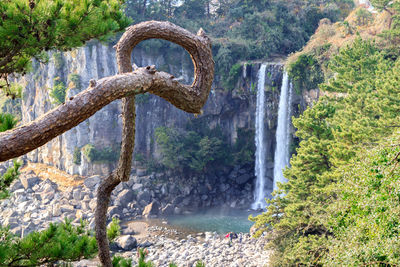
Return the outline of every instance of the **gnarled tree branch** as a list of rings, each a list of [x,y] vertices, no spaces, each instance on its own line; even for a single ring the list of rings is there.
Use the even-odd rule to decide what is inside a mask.
[[[195,35],[169,22],[150,21],[138,24],[128,28],[117,44],[117,60],[120,74],[91,82],[91,86],[66,102],[30,123],[9,131],[0,134],[0,161],[4,161],[27,153],[41,146],[57,136],[76,126],[91,116],[103,107],[117,99],[123,98],[123,134],[120,158],[117,169],[102,181],[98,189],[97,206],[95,214],[96,228],[96,236],[99,247],[99,258],[104,266],[112,266],[110,257],[108,241],[106,235],[106,215],[112,190],[121,182],[129,179],[135,135],[135,105],[134,98],[136,94],[150,92],[163,98],[180,109],[192,113],[199,113],[206,101],[210,91],[214,75],[214,63],[212,59],[211,42],[202,29]],[[133,49],[139,42],[153,38],[168,40],[184,47],[193,59],[195,79],[192,85],[184,85],[175,80],[171,74],[157,71],[154,66],[138,69],[132,72],[131,55]]]
[[[207,98],[212,84],[214,72],[214,63],[212,59],[211,45],[210,41],[201,29],[196,36],[170,22],[163,22],[151,21],[138,24],[127,29],[117,45],[117,60],[120,74],[132,71],[131,54],[134,47],[140,42],[147,39],[155,38],[164,39],[178,44],[182,46],[188,51],[192,58],[195,69],[195,79],[191,86],[181,84],[174,80],[173,76],[167,73],[156,71],[154,66],[149,66],[145,69],[154,76],[152,85],[148,92],[158,95],[170,102],[178,108],[191,113],[199,113]],[[128,181],[130,173],[135,136],[135,111],[134,96],[130,96],[123,99],[123,131],[121,151],[117,170],[110,174],[99,186],[97,194],[97,206],[95,214],[96,230],[96,237],[99,248],[99,258],[104,266],[112,266],[109,251],[109,246],[106,231],[106,215],[112,191],[121,181]]]

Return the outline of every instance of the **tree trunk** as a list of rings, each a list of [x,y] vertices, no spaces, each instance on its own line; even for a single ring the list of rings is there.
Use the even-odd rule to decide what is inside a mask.
[[[121,38],[117,45],[117,60],[120,74],[102,79],[96,82],[92,80],[89,88],[32,122],[9,131],[0,134],[0,161],[4,161],[27,153],[41,146],[57,136],[74,127],[91,116],[100,109],[116,99],[123,98],[123,126],[121,152],[117,169],[112,172],[99,186],[97,194],[97,206],[95,214],[95,225],[96,237],[99,248],[99,257],[103,266],[112,266],[106,233],[107,211],[112,191],[121,181],[128,181],[130,174],[135,135],[135,95],[150,92],[163,98],[180,109],[192,113],[200,113],[209,95],[214,75],[214,62],[212,58],[211,42],[202,29],[195,35],[169,22],[148,21],[129,27]],[[149,66],[132,71],[131,54],[133,49],[139,42],[152,38],[168,40],[184,47],[191,56],[194,64],[194,81],[191,86],[181,84],[170,74],[157,71],[154,66]]]

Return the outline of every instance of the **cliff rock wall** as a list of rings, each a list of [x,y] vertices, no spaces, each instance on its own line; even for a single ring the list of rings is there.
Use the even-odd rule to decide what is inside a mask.
[[[142,95],[137,97],[137,112],[135,152],[143,155],[147,158],[159,158],[160,152],[155,141],[154,132],[157,127],[164,126],[184,129],[188,121],[196,119],[205,121],[210,128],[219,126],[232,144],[236,140],[238,128],[254,129],[254,123],[256,104],[257,76],[261,63],[252,64],[244,64],[234,90],[230,91],[214,86],[202,114],[197,118],[192,115],[179,110],[159,97],[151,95]],[[98,175],[105,175],[114,169],[121,137],[120,101],[115,101],[75,128],[56,138],[47,144],[27,155],[27,160],[48,164],[71,173],[85,176]],[[24,77],[25,88],[23,93],[22,110],[23,124],[33,120],[56,106],[53,99],[50,95],[51,89],[60,84],[66,88],[66,98],[74,95],[88,86],[90,80],[116,74],[117,70],[114,50],[111,45],[103,45],[97,42],[92,42],[84,47],[67,53],[51,52],[48,64],[34,63],[33,72]],[[283,63],[269,63],[267,67],[265,88],[266,92],[265,141],[267,152],[267,176],[270,182],[268,186],[272,189],[273,169],[273,161],[275,146],[275,136],[279,98],[283,72]],[[192,80],[193,68],[190,64],[190,58],[186,52],[177,50],[172,54],[164,55],[158,52],[147,54],[145,48],[134,50],[134,60],[137,65],[144,66],[155,64],[158,69],[168,71],[189,84]],[[85,156],[84,148],[90,145],[98,151],[108,151],[108,159],[95,161]],[[293,102],[293,109],[297,115],[305,105],[303,97],[296,95]],[[254,169],[251,165],[247,171],[251,173],[252,178],[247,182],[252,184],[254,179]]]

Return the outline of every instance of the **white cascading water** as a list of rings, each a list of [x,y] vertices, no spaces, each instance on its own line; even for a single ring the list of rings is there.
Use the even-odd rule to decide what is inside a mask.
[[[256,183],[254,195],[255,199],[252,205],[252,209],[264,209],[266,205],[265,198],[266,195],[265,190],[265,157],[264,134],[264,128],[265,106],[264,94],[265,90],[265,80],[266,64],[262,64],[259,70],[258,75],[257,97],[256,110],[255,127],[256,131],[255,136],[256,150],[255,161],[255,165]]]
[[[289,161],[290,157],[289,153],[290,137],[291,113],[292,93],[292,85],[289,80],[287,72],[285,70],[283,77],[281,92],[279,103],[278,119],[276,135],[276,147],[274,159],[274,173],[273,190],[278,190],[278,183],[285,183],[287,180],[284,178],[283,173],[284,168],[289,165]]]

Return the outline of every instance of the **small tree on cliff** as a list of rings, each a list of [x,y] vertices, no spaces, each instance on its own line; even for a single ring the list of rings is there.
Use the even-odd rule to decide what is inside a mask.
[[[178,108],[190,113],[200,113],[208,97],[214,77],[214,62],[212,58],[211,42],[202,29],[195,35],[169,22],[150,21],[138,24],[127,29],[116,46],[117,52],[117,60],[120,74],[104,78],[97,81],[92,80],[89,87],[65,103],[48,112],[43,116],[28,124],[0,134],[0,161],[20,156],[46,143],[55,137],[74,127],[114,100],[123,98],[123,125],[121,151],[117,169],[100,183],[97,194],[97,206],[95,214],[96,232],[100,260],[104,266],[112,266],[110,256],[106,230],[106,215],[112,191],[120,182],[128,181],[130,175],[135,136],[135,95],[150,92],[163,98]],[[195,78],[192,86],[180,84],[171,74],[157,71],[154,66],[149,66],[132,71],[131,54],[133,49],[139,42],[153,38],[157,38],[171,41],[185,48],[192,58],[195,68]]]

